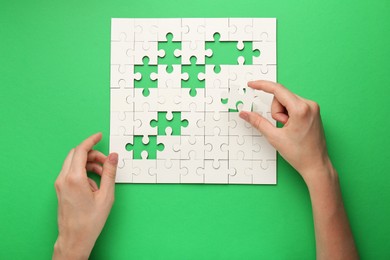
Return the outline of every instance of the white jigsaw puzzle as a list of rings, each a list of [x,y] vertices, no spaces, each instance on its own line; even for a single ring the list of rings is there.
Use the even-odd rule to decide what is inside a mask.
[[[130,18],[113,18],[111,22],[111,69],[110,92],[111,99],[110,138],[110,152],[118,152],[119,159],[116,182],[121,183],[201,183],[224,184],[277,184],[276,151],[261,134],[238,116],[240,110],[253,111],[261,114],[276,125],[270,114],[272,95],[264,92],[247,88],[247,81],[260,79],[276,81],[276,18],[270,18]],[[219,53],[219,46],[223,47],[223,53]],[[218,34],[218,41],[214,36]]]

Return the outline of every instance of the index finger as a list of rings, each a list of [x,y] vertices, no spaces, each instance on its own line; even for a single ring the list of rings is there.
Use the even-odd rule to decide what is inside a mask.
[[[78,146],[75,149],[75,151],[73,157],[71,168],[71,173],[79,173],[86,170],[85,169],[88,157],[88,153],[93,147],[95,145],[100,141],[102,137],[102,133],[98,133],[89,137],[85,140]]]
[[[284,106],[288,109],[292,107],[295,102],[297,101],[297,97],[290,91],[286,88],[280,84],[274,82],[263,80],[258,80],[256,81],[252,81],[248,82],[248,86],[254,89],[261,90],[265,91],[265,92],[273,94],[278,101]]]

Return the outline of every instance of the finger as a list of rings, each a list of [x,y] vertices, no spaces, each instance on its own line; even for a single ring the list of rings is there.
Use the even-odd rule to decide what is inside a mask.
[[[280,84],[274,82],[262,80],[257,80],[259,81],[252,81],[248,82],[248,86],[254,89],[265,91],[265,92],[273,94],[280,103],[289,110],[294,107],[293,106],[296,101],[297,103],[297,99],[296,95],[291,92],[286,88]]]
[[[117,167],[118,161],[118,154],[116,153],[111,153],[107,158],[104,164],[103,165],[103,170],[101,179],[101,183],[100,190],[108,195],[108,194],[112,194],[114,193],[115,181]]]
[[[274,119],[284,124],[286,124],[289,117],[286,108],[275,98],[274,98],[271,105],[271,112],[273,119]]]
[[[97,174],[101,176],[103,171],[103,167],[100,164],[92,162],[88,162],[86,166],[86,170],[89,172],[92,172]]]
[[[241,111],[239,115],[241,118],[248,122],[267,138],[267,139],[274,134],[277,129],[276,127],[272,125],[269,121],[259,114],[254,112],[242,111]]]
[[[71,149],[64,161],[62,168],[58,177],[62,176],[61,177],[66,175],[69,171],[71,164],[75,149]]]
[[[95,150],[93,150],[88,153],[87,162],[96,162],[102,164],[103,164],[106,158],[108,157],[104,155],[104,154],[99,151]]]
[[[92,191],[94,192],[98,190],[98,187],[95,181],[94,181],[90,178],[88,178],[88,181]]]
[[[71,169],[70,173],[75,174],[85,173],[85,168],[87,161],[88,153],[93,147],[96,144],[100,141],[102,137],[102,133],[98,133],[91,136],[85,140],[78,146],[75,149],[75,150],[72,162]]]

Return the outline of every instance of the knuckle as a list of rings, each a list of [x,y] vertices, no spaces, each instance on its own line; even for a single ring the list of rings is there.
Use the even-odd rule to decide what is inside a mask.
[[[319,113],[320,112],[320,108],[319,104],[313,101],[311,101],[312,106],[311,104],[313,110],[315,113]]]
[[[77,175],[72,175],[74,174],[66,176],[66,183],[71,186],[75,186],[79,184],[81,182],[81,178]]]
[[[309,104],[308,104],[304,102],[302,102],[297,108],[297,113],[299,116],[306,117],[310,112],[310,108]]]
[[[258,129],[262,128],[261,127],[261,125],[263,121],[262,117],[259,116],[258,118],[257,116],[254,122],[254,126]]]
[[[62,181],[59,179],[57,179],[54,183],[55,190],[58,192],[60,192],[62,185]]]

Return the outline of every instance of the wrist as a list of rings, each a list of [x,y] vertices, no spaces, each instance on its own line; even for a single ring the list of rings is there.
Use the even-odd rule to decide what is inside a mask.
[[[54,247],[53,259],[88,259],[93,247],[94,246],[86,245],[89,244],[83,241],[79,241],[71,239],[66,239],[60,236],[59,236],[56,241]]]
[[[306,171],[301,173],[302,176],[309,190],[309,192],[316,189],[320,186],[327,185],[338,185],[338,176],[337,172],[334,168],[329,158],[326,158],[321,164]]]

